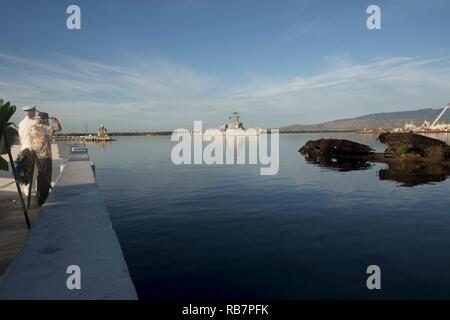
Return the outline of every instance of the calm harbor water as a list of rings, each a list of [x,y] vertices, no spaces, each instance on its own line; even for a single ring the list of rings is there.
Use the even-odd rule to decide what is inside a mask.
[[[291,134],[280,136],[280,171],[276,176],[259,176],[259,166],[174,166],[169,158],[173,144],[168,137],[120,137],[109,145],[90,145],[90,157],[95,161],[99,186],[110,213],[140,298],[253,298],[257,299],[414,298],[450,298],[450,180],[405,187],[403,182],[379,179],[379,172],[388,166],[379,163],[365,170],[345,171],[309,164],[297,151],[307,140],[321,138],[345,138],[374,146],[380,151],[384,149],[373,136],[354,134]],[[373,264],[380,265],[382,273],[382,290],[370,291],[366,289],[366,267]]]

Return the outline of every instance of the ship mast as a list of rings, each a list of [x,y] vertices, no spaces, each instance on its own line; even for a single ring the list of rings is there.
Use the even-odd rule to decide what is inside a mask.
[[[229,118],[231,121],[231,127],[234,129],[238,129],[240,124],[239,119],[240,118],[239,113],[235,112],[233,112],[231,116]]]

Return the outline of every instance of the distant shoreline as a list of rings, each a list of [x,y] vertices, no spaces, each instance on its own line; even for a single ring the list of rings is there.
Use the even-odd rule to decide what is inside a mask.
[[[172,133],[172,131],[156,131],[154,132],[113,132],[107,134],[110,136],[170,136]],[[80,136],[82,137],[91,135],[96,137],[97,133],[96,133],[60,133],[59,136]]]
[[[111,137],[116,136],[116,137],[123,136],[168,136],[172,135],[173,131],[152,131],[148,132],[144,131],[145,132],[114,132],[108,133]],[[357,133],[361,130],[319,130],[321,131],[313,130],[280,130],[279,133],[282,134],[310,133]],[[58,136],[77,136],[96,135],[96,133],[62,133]],[[268,133],[270,134],[271,129],[268,129]]]
[[[348,129],[350,130],[280,130],[280,134],[303,133],[359,133],[363,130],[352,130]]]

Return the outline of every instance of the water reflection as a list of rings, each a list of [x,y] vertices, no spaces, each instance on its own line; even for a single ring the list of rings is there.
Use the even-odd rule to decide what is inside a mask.
[[[99,146],[99,150],[104,153],[108,151],[110,147],[111,143],[112,142],[106,141],[100,141],[96,142],[86,142],[86,145],[94,145]]]
[[[443,182],[447,179],[450,174],[450,165],[445,163],[433,162],[416,163],[396,161],[392,161],[387,164],[387,168],[380,169],[377,174],[380,180],[386,180],[398,182],[403,187],[412,187],[424,184]],[[305,159],[308,163],[332,170],[341,172],[345,172],[359,170],[366,170],[371,168],[375,165],[368,161],[351,159],[318,157],[314,158],[305,156]]]
[[[334,170],[341,172],[345,172],[357,170],[365,170],[373,167],[373,164],[367,161],[363,160],[351,160],[339,158],[311,157],[305,156],[305,160],[309,163],[322,167]]]
[[[390,163],[386,169],[381,169],[378,174],[380,180],[389,180],[401,183],[401,186],[407,187],[411,187],[423,184],[445,181],[450,174],[450,167],[441,163],[405,163],[399,162],[397,163]]]
[[[231,298],[276,299],[374,299],[373,292],[369,292],[360,276],[362,268],[375,261],[390,270],[389,290],[379,290],[378,299],[450,299],[450,277],[445,276],[450,268],[448,249],[450,245],[450,222],[448,192],[450,180],[440,183],[438,187],[399,187],[398,183],[377,180],[377,171],[388,168],[388,164],[376,165],[369,170],[330,174],[300,159],[296,151],[310,139],[342,138],[373,146],[381,153],[387,148],[376,141],[377,137],[355,133],[318,133],[314,134],[288,134],[280,136],[280,173],[275,176],[261,176],[248,166],[225,168],[215,166],[181,167],[172,164],[170,154],[173,145],[168,137],[118,137],[106,153],[102,153],[101,145],[89,145],[90,158],[96,163],[98,184],[109,211],[122,248],[141,299]],[[354,162],[332,161],[333,170],[354,169]],[[367,164],[356,163],[357,168],[364,168]],[[330,266],[337,266],[330,272]]]

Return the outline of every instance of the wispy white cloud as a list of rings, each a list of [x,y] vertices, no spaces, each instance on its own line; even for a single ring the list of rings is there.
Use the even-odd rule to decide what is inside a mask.
[[[434,59],[421,59],[413,57],[390,57],[381,59],[365,64],[359,64],[352,62],[350,56],[324,59],[329,62],[321,73],[310,76],[304,76],[300,75],[289,80],[276,82],[266,86],[257,85],[234,91],[229,93],[230,99],[237,101],[239,105],[254,106],[254,110],[271,113],[276,126],[285,123],[313,123],[355,116],[370,113],[385,112],[430,107],[437,108],[450,100],[450,71],[448,67],[449,57]],[[277,121],[276,114],[285,122]]]
[[[248,88],[232,93],[232,96],[236,99],[258,99],[293,93],[298,93],[315,89],[332,88],[337,88],[341,90],[345,90],[363,86],[372,87],[377,84],[398,81],[397,85],[401,85],[405,82],[409,84],[414,83],[418,85],[424,85],[423,80],[437,80],[436,74],[432,74],[437,70],[423,69],[420,68],[428,65],[433,66],[434,64],[447,60],[439,59],[418,60],[407,57],[396,57],[382,60],[368,64],[351,64],[349,59],[341,60],[337,58],[330,59],[332,67],[331,69],[318,75],[307,77],[299,76],[291,80],[276,84],[269,87],[259,88]],[[434,84],[447,87],[447,84],[443,84],[436,81],[433,81]]]
[[[68,125],[65,129],[70,130],[82,127],[84,120],[91,121],[94,127],[95,121],[106,122],[114,130],[165,129],[191,125],[193,120],[205,120],[209,126],[218,126],[231,111],[238,111],[246,115],[249,125],[276,126],[293,123],[310,123],[369,113],[421,107],[436,107],[450,99],[450,59],[446,57],[438,59],[423,59],[412,57],[386,57],[364,64],[353,62],[350,54],[346,53],[324,57],[324,69],[318,74],[307,76],[300,73],[296,77],[282,81],[257,72],[242,75],[240,84],[225,83],[219,76],[200,72],[188,66],[181,66],[162,59],[134,60],[128,63],[109,63],[94,61],[58,54],[46,60],[29,59],[0,52],[0,90],[4,98],[19,104],[36,103],[55,115],[61,115]]]
[[[133,122],[141,121],[140,128],[145,128],[141,119],[134,119],[140,115],[147,116],[164,113],[170,117],[176,116],[173,112],[181,112],[185,114],[189,107],[199,108],[206,107],[208,103],[204,97],[208,96],[211,102],[212,95],[208,93],[215,84],[215,79],[211,76],[200,73],[191,68],[170,63],[162,59],[153,59],[149,61],[139,61],[132,63],[115,65],[102,63],[59,54],[52,57],[52,62],[26,58],[0,53],[0,61],[1,73],[0,90],[4,97],[18,104],[26,104],[31,103],[40,105],[51,113],[66,115],[69,122],[83,123],[83,118],[109,118],[113,117],[117,119],[105,119],[121,125],[123,130],[125,126],[133,127]],[[122,117],[121,123],[117,122],[118,117]],[[149,122],[147,128],[153,127]]]
[[[173,65],[163,60],[157,60],[145,64],[125,66],[114,66],[67,56],[57,55],[57,59],[52,64],[31,59],[26,59],[9,55],[0,54],[0,59],[19,64],[23,67],[23,72],[18,77],[22,85],[30,85],[46,92],[51,92],[71,96],[81,94],[99,94],[110,91],[121,92],[124,96],[139,97],[153,94],[162,96],[171,95],[176,91],[187,92],[198,92],[206,89],[211,79],[189,68]]]

